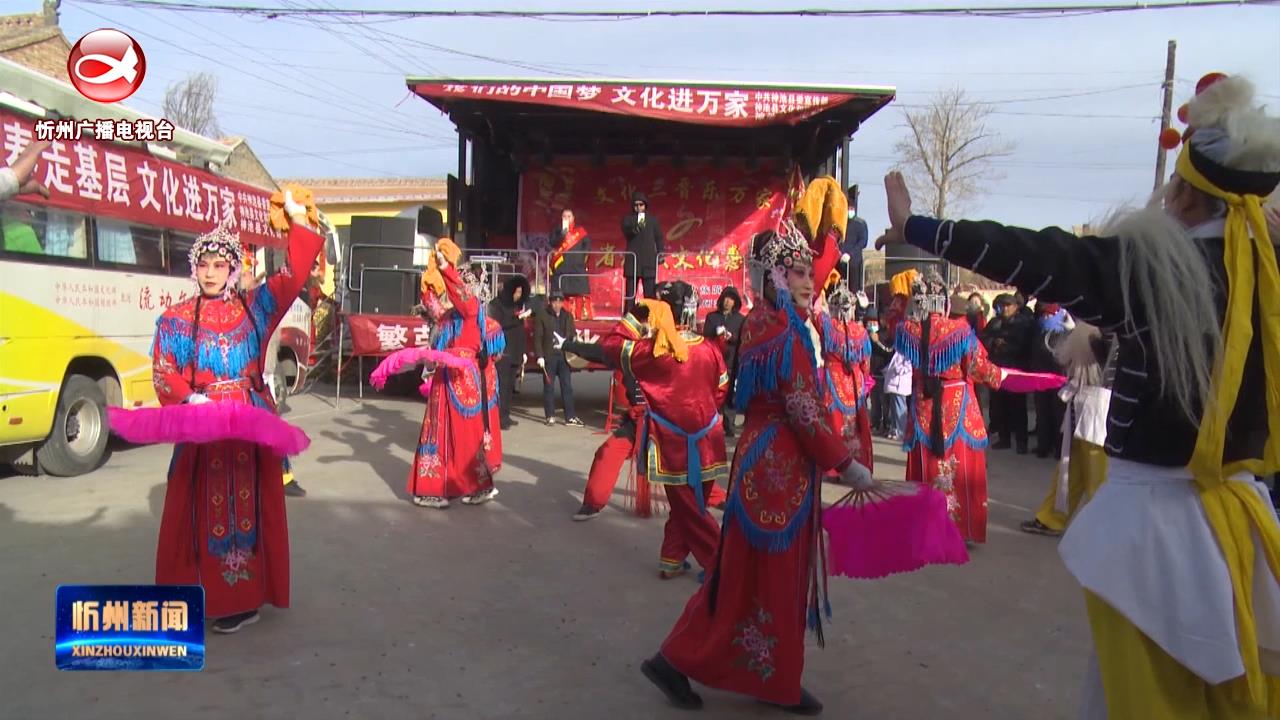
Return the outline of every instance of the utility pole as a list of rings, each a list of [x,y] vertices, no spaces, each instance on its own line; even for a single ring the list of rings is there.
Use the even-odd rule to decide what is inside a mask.
[[[1168,45],[1165,78],[1163,86],[1163,107],[1160,130],[1162,134],[1171,124],[1171,117],[1175,72],[1176,40],[1169,40]],[[1165,182],[1165,172],[1167,151],[1159,142],[1159,135],[1157,139],[1158,151],[1156,166],[1154,190],[1159,190]]]

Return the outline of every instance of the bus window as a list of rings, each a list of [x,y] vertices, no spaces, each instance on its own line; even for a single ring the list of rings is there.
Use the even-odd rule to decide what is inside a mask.
[[[143,226],[132,225],[119,221],[100,218],[95,221],[96,236],[95,240],[97,257],[99,262],[135,266],[151,270],[164,270],[164,265],[162,250],[162,234],[160,230]]]
[[[196,236],[172,231],[165,233],[168,237],[168,275],[179,277],[187,277],[191,275],[192,271],[189,259],[189,253]]]
[[[84,215],[57,210],[46,209],[19,203],[5,203],[0,210],[0,246],[6,252],[57,258],[83,260],[88,258]]]

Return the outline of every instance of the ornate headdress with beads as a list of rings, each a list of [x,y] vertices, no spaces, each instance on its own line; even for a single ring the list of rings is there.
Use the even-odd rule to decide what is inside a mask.
[[[227,214],[216,228],[207,233],[197,236],[188,253],[188,258],[191,270],[191,279],[197,280],[196,269],[201,258],[211,254],[227,260],[232,269],[223,296],[227,296],[235,292],[239,285],[239,277],[244,261],[244,249],[239,237],[239,233],[231,230],[233,218]]]
[[[946,314],[948,305],[948,289],[945,281],[936,270],[930,269],[924,275],[920,275],[913,279],[911,286],[910,306],[907,313],[912,319],[921,320],[931,313]]]
[[[827,292],[826,301],[830,315],[837,320],[854,320],[860,303],[857,297],[846,284],[841,283],[834,286]]]
[[[491,298],[492,294],[488,287],[487,274],[483,267],[478,264],[471,264],[458,267],[458,273],[459,277],[472,295],[482,303],[487,303]]]
[[[811,266],[813,262],[813,253],[807,240],[798,227],[788,219],[780,225],[777,231],[766,231],[756,235],[754,251],[748,262],[752,290],[762,299],[767,278],[778,289],[786,289],[785,274],[789,269],[799,266],[804,267]]]

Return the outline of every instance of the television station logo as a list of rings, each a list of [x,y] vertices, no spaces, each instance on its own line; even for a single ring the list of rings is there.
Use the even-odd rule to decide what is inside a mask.
[[[146,59],[140,44],[126,33],[109,27],[88,32],[75,43],[68,58],[67,68],[72,84],[79,93],[90,100],[102,103],[114,103],[128,98],[137,91],[144,79],[146,70]]]

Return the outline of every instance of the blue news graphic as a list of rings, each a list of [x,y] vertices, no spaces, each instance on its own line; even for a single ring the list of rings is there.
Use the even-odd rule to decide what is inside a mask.
[[[55,602],[55,656],[58,670],[76,670],[197,671],[203,669],[205,652],[204,591],[200,585],[185,586],[138,585],[134,586],[91,585],[62,585],[57,588]]]

